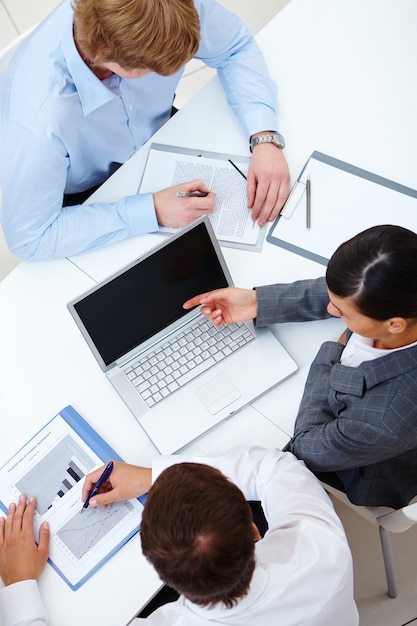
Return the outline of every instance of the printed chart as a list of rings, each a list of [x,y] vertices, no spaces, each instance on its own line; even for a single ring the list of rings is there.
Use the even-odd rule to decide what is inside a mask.
[[[34,522],[35,538],[43,521],[49,521],[51,532],[49,562],[73,590],[77,589],[139,530],[143,504],[136,499],[115,503],[105,508],[82,508],[81,494],[86,474],[100,467],[110,459],[123,461],[117,454],[72,407],[68,406],[41,428],[0,470],[0,507],[5,513],[11,501],[15,503],[20,494],[36,497],[36,512]]]
[[[100,508],[94,509],[90,507],[83,510],[83,513],[78,513],[70,520],[57,532],[57,536],[68,549],[76,559],[80,559],[88,553],[129,514],[133,511],[133,506],[128,502],[111,504],[107,509]]]
[[[28,495],[36,496],[38,514],[42,515],[51,508],[95,466],[95,462],[74,440],[70,435],[66,435],[51,451],[20,480],[15,484],[19,491]]]

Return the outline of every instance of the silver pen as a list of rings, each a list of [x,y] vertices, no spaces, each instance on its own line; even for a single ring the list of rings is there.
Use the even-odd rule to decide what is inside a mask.
[[[176,197],[206,197],[208,194],[208,192],[202,192],[198,191],[190,192],[179,191],[177,192],[176,193]]]
[[[307,179],[306,186],[306,229],[310,229],[311,225],[311,184],[309,176]]]

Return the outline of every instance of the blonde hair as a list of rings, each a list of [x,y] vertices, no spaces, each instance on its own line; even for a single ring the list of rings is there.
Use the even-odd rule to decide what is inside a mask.
[[[188,61],[192,58],[198,49],[200,41],[200,22],[193,0],[73,0],[75,37],[82,53],[88,62],[97,64],[101,62],[114,62],[127,70],[148,69],[161,75],[167,76],[175,73]]]

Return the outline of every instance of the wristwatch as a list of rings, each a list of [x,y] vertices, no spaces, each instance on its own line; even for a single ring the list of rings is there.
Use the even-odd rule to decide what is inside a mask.
[[[250,151],[252,152],[254,147],[260,143],[272,143],[282,150],[285,146],[285,141],[282,135],[276,132],[277,133],[268,133],[261,135],[255,137],[250,140]]]

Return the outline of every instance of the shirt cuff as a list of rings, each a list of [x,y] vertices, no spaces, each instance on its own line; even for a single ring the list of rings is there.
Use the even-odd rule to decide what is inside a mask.
[[[7,586],[0,590],[0,622],[2,626],[11,626],[36,620],[36,624],[48,624],[46,612],[39,591],[38,586],[35,580],[25,580]]]
[[[127,218],[132,236],[146,233],[157,232],[159,228],[153,201],[153,193],[145,193],[124,198],[125,206],[125,214]]]
[[[262,111],[255,111],[244,115],[241,121],[246,129],[249,139],[254,134],[265,131],[270,131],[277,132],[279,129],[276,114],[271,110],[264,110]]]

